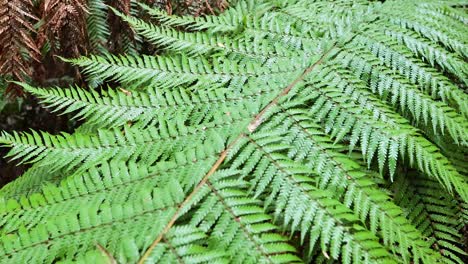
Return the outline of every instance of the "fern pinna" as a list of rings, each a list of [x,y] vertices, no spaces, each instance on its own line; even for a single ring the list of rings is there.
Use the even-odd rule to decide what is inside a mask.
[[[154,20],[155,25],[113,10],[142,37],[165,49],[160,55],[100,55],[67,60],[82,69],[96,83],[117,82],[120,87],[91,90],[78,87],[63,88],[39,88],[21,84],[27,91],[42,99],[44,105],[62,113],[73,113],[85,122],[72,134],[51,135],[43,132],[3,133],[0,141],[11,149],[9,157],[33,165],[23,176],[0,190],[0,263],[299,263],[464,263],[465,255],[461,231],[467,218],[465,209],[468,198],[466,156],[468,137],[466,81],[467,77],[466,14],[463,1],[374,1],[244,0],[219,16],[177,17],[147,6],[141,6]]]

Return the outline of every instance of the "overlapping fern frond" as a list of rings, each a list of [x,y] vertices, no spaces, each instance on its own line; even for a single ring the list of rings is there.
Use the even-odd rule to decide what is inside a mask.
[[[93,80],[117,82],[120,87],[91,90],[80,88],[42,88],[22,84],[24,89],[40,98],[45,106],[62,113],[73,113],[85,123],[72,134],[51,135],[41,132],[1,134],[0,142],[11,148],[10,158],[34,164],[21,178],[0,189],[0,263],[36,262],[41,263],[209,263],[293,263],[297,262],[384,263],[463,263],[466,256],[460,231],[466,223],[468,191],[466,158],[468,139],[466,80],[466,45],[463,32],[468,20],[466,13],[458,10],[459,1],[388,1],[384,3],[365,1],[252,1],[246,0],[217,17],[176,17],[148,6],[141,5],[158,23],[151,24],[118,10],[113,11],[138,34],[165,50],[159,55],[98,55],[67,60],[81,67]]]

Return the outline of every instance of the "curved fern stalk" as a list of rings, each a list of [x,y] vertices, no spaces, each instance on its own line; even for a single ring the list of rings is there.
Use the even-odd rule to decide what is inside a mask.
[[[116,203],[121,200],[138,199],[139,190],[144,190],[149,187],[160,185],[164,186],[169,179],[177,178],[180,186],[184,191],[192,188],[196,180],[202,177],[216,159],[217,151],[211,148],[195,145],[193,149],[189,151],[179,152],[174,155],[172,161],[164,162],[159,162],[154,166],[147,168],[144,160],[136,163],[112,159],[109,163],[104,162],[99,166],[93,167],[82,173],[75,173],[62,181],[58,186],[51,184],[44,185],[39,192],[27,198],[6,201],[0,207],[0,211],[2,227],[2,232],[12,232],[19,229],[23,225],[33,227],[45,221],[49,218],[54,218],[60,215],[72,213],[80,209],[72,204],[91,204],[107,199],[113,199]],[[32,220],[29,216],[44,210],[44,213]]]
[[[274,68],[269,68],[263,67],[257,63],[233,61],[219,58],[210,63],[207,59],[200,57],[187,59],[189,57],[182,55],[173,55],[169,57],[157,56],[159,57],[145,56],[141,57],[127,56],[119,56],[107,55],[105,56],[93,56],[70,60],[66,60],[72,63],[83,68],[84,72],[97,79],[106,80],[110,79],[119,81],[127,87],[136,87],[153,86],[165,89],[179,86],[185,84],[190,84],[195,83],[195,88],[200,87],[213,86],[220,87],[228,83],[230,88],[235,89],[239,89],[250,79],[257,80],[266,84],[263,85],[280,85],[284,86],[291,79],[291,72],[298,72],[301,65],[291,64],[274,65]]]
[[[468,143],[467,124],[464,117],[457,114],[455,110],[441,102],[435,102],[427,95],[423,93],[404,79],[394,75],[389,69],[380,66],[380,62],[376,57],[366,50],[349,47],[337,56],[337,62],[340,62],[355,72],[358,77],[365,78],[370,82],[370,87],[374,93],[379,94],[382,99],[390,101],[393,105],[398,104],[400,110],[403,114],[408,111],[417,123],[427,125],[430,123],[435,133],[439,131],[443,134],[447,130],[454,141],[465,146]]]
[[[441,47],[423,39],[415,33],[409,31],[396,26],[385,24],[385,35],[386,34],[396,40],[401,44],[406,45],[413,53],[423,57],[430,62],[432,66],[438,65],[455,76],[466,85],[468,84],[468,69],[461,59],[457,56],[444,50]],[[380,28],[384,25],[376,25],[371,26]]]
[[[412,174],[406,175],[400,172],[392,184],[391,188],[395,195],[395,202],[403,208],[407,216],[413,223],[425,236],[430,238],[434,248],[443,255],[457,263],[465,263],[460,257],[467,254],[461,249],[461,235],[459,231],[463,225],[458,219],[461,219],[459,215],[459,209],[456,202],[452,198],[441,192],[438,183],[429,179]]]
[[[107,51],[105,45],[110,35],[110,31],[109,26],[107,22],[107,18],[108,10],[103,0],[89,0],[88,3],[88,10],[89,14],[86,19],[87,23],[87,27],[90,45],[92,49],[96,52],[100,53],[104,53]]]
[[[413,84],[419,84],[418,87],[422,88],[425,93],[430,95],[435,99],[441,98],[444,102],[458,110],[466,117],[468,116],[468,98],[466,94],[455,85],[450,82],[448,78],[413,57],[413,54],[403,46],[376,31],[372,31],[372,34],[366,32],[359,36],[355,36],[354,41],[359,45],[363,45],[367,46],[374,56],[378,57],[380,61],[390,68],[405,76]]]
[[[313,180],[309,175],[308,169],[280,154],[288,146],[278,144],[282,138],[279,132],[262,132],[261,130],[247,137],[244,144],[245,154],[242,149],[237,153],[231,153],[234,157],[231,168],[237,168],[237,164],[241,164],[248,160],[247,164],[243,168],[244,177],[252,183],[253,197],[266,196],[266,206],[273,205],[275,219],[282,222],[292,232],[300,232],[302,242],[308,237],[310,255],[315,243],[320,243],[320,247],[324,255],[337,259],[341,257],[342,263],[355,263],[392,262],[393,257],[379,244],[375,236],[359,224],[357,217],[342,204],[333,198],[331,193],[316,188]],[[257,162],[264,170],[252,170]]]
[[[235,136],[226,141],[230,142],[224,150],[220,154],[218,159],[206,174],[198,183],[189,195],[184,200],[178,210],[174,214],[164,229],[156,238],[139,260],[139,263],[144,263],[149,257],[153,251],[160,243],[165,234],[172,228],[181,215],[185,213],[187,209],[185,209],[191,202],[192,204],[194,198],[207,183],[209,178],[213,176],[228,156],[228,152],[239,148],[238,144],[245,138],[247,132],[240,132]],[[247,126],[242,126],[240,131],[248,131],[248,133],[254,132],[264,121],[264,116],[273,108],[277,105],[279,99],[288,94],[291,90],[297,84],[318,65],[331,56],[333,56],[334,50],[334,45],[330,45],[327,51],[324,53],[287,86],[267,105],[252,119]],[[361,258],[357,256],[359,260]]]
[[[309,93],[303,97],[315,101],[309,111],[318,121],[322,120],[334,124],[333,128],[331,132],[338,141],[347,134],[350,133],[352,142],[360,142],[362,152],[369,164],[376,155],[381,168],[389,159],[396,160],[398,156],[409,156],[410,165],[417,168],[438,180],[450,192],[456,191],[464,200],[468,199],[466,191],[466,183],[463,178],[455,169],[447,158],[440,154],[438,148],[426,139],[421,136],[417,130],[407,124],[402,124],[398,127],[392,126],[386,123],[380,121],[374,120],[372,113],[362,109],[358,105],[348,98],[341,97],[341,92],[337,89],[329,86],[319,78],[315,77],[307,80],[311,88],[304,90]]]
[[[220,155],[220,157],[203,179],[199,183],[195,189],[192,192],[185,200],[182,208],[186,206],[200,191],[208,181],[210,176],[212,176],[219,166],[224,160],[226,156],[227,151],[235,147],[237,150],[238,146],[237,145],[239,141],[245,138],[244,134],[239,134],[230,144]],[[181,212],[176,212],[171,221],[166,227],[163,233],[159,234],[157,238],[143,256],[139,263],[142,263],[147,259],[149,255],[160,242],[162,237],[171,227],[180,216]],[[248,130],[251,132],[255,131],[262,122],[262,116],[266,113],[276,104],[278,99],[275,99],[260,112],[248,127]],[[283,92],[279,94],[277,98],[280,98],[289,92],[292,88],[297,83],[318,64],[319,64],[330,51],[323,55],[321,59],[320,59],[307,69],[302,75],[286,88]],[[364,253],[364,260],[367,262],[370,258],[379,256],[383,253],[374,252],[373,256],[370,256],[366,253]],[[359,251],[359,247],[364,245],[357,245],[358,248],[354,251],[355,261],[361,259]],[[350,248],[346,248],[345,252],[348,257],[346,258],[346,262],[350,261],[349,257],[351,257]],[[330,224],[334,225],[332,221]]]
[[[292,146],[288,150],[288,156],[296,163],[303,164],[317,175],[317,185],[321,189],[329,190],[359,217],[363,223],[370,222],[370,229],[373,233],[377,233],[382,237],[385,244],[394,251],[398,251],[406,261],[414,254],[415,261],[419,258],[437,259],[437,255],[429,249],[429,245],[423,238],[422,234],[415,229],[405,218],[400,208],[391,202],[389,202],[390,198],[386,193],[379,190],[371,173],[363,168],[348,156],[340,152],[347,151],[343,146],[335,145],[326,135],[321,132],[321,128],[309,117],[307,111],[287,107],[280,104],[281,112],[276,114],[272,125],[266,124],[265,130],[271,130],[278,126],[277,130],[288,131],[287,135],[283,135],[281,141],[288,146]]]

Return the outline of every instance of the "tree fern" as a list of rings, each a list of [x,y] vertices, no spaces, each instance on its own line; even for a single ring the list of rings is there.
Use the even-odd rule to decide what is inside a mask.
[[[8,156],[18,161],[34,164],[23,176],[0,190],[0,263],[36,262],[41,263],[293,263],[297,262],[388,263],[463,263],[465,257],[460,232],[466,221],[468,194],[466,159],[467,146],[466,45],[462,31],[468,20],[455,1],[300,1],[246,1],[240,2],[220,16],[176,17],[141,3],[142,8],[158,22],[153,24],[115,10],[116,14],[144,38],[163,48],[160,55],[96,55],[68,60],[101,84],[111,80],[115,86],[91,90],[79,87],[47,88],[21,84],[25,90],[37,96],[45,106],[57,112],[73,114],[84,123],[72,134],[53,135],[43,132],[1,133],[0,142],[11,149]]]

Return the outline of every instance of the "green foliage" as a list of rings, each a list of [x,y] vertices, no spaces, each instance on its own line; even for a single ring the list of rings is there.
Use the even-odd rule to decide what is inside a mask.
[[[66,61],[82,68],[92,80],[119,86],[91,90],[78,87],[62,88],[44,88],[21,84],[25,90],[37,96],[46,107],[61,113],[72,113],[84,122],[73,134],[52,135],[44,132],[2,133],[0,143],[11,148],[8,157],[33,165],[23,176],[0,190],[0,263],[303,263],[463,263],[466,257],[460,232],[467,220],[468,187],[466,162],[468,134],[466,82],[467,78],[465,27],[468,22],[466,13],[457,9],[458,1],[321,1],[293,0],[287,1],[245,0],[218,16],[176,17],[147,6],[141,6],[154,20],[153,24],[114,10],[137,33],[163,50],[160,55],[94,55]],[[95,43],[106,36],[95,33]],[[101,1],[93,1],[92,7],[99,9]],[[95,28],[103,29],[96,16]]]

